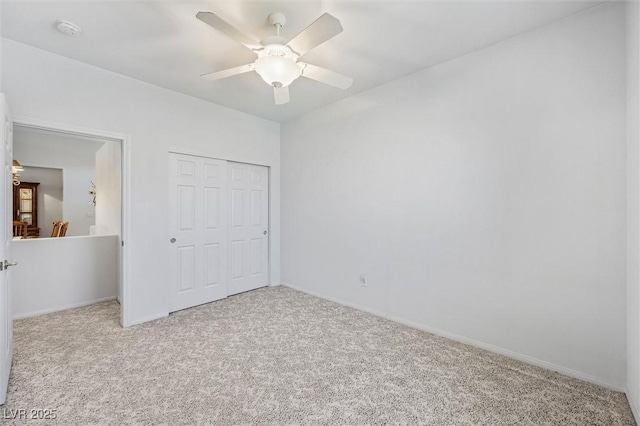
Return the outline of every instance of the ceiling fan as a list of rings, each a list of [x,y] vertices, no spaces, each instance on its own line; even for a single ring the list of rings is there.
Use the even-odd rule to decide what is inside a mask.
[[[286,16],[279,12],[269,15],[269,22],[275,27],[276,35],[268,37],[262,41],[258,41],[240,31],[216,15],[210,12],[200,12],[195,16],[200,20],[242,44],[256,54],[258,58],[252,63],[202,75],[206,79],[215,80],[254,71],[268,84],[273,87],[276,106],[290,102],[289,85],[300,76],[314,80],[345,90],[353,84],[352,78],[314,65],[297,61],[302,55],[343,31],[340,21],[328,13],[324,14],[288,42],[285,38],[280,36],[280,30],[286,23]]]

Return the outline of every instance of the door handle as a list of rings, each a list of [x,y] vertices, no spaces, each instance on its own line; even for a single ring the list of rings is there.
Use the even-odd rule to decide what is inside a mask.
[[[171,238],[170,240],[170,244],[171,242],[172,244],[176,242],[176,239],[175,238]]]
[[[9,262],[6,260],[4,260],[3,266],[5,270],[12,266],[16,266],[19,264],[16,262],[12,262],[14,263]]]
[[[263,235],[267,235],[267,230],[264,230],[263,233]]]

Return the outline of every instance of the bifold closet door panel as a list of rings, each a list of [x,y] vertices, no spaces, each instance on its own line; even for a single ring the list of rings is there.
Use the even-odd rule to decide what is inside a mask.
[[[172,153],[170,157],[169,230],[169,242],[171,253],[171,261],[169,266],[172,284],[170,306],[171,312],[221,299],[227,297],[227,255],[228,251],[227,212],[226,206],[228,197],[227,178],[227,162],[222,160]]]
[[[229,229],[228,295],[235,294],[268,285],[268,261],[269,257],[268,248],[269,210],[268,190],[269,184],[269,171],[268,167],[232,162],[227,163],[227,176],[229,188],[229,203],[228,207]]]

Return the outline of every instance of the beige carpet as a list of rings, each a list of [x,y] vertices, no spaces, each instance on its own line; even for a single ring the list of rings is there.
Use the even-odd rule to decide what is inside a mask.
[[[95,424],[154,424],[177,425],[285,424],[364,425],[373,424],[450,425],[635,425],[624,395],[540,369],[285,288],[257,290],[171,315],[166,319],[123,330],[118,324],[119,306],[115,303],[105,303],[15,322],[15,357],[6,409],[57,409],[58,425]],[[45,424],[41,421],[7,421],[3,423]]]

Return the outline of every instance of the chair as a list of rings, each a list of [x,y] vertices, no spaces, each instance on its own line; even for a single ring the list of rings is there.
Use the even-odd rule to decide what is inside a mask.
[[[69,223],[70,222],[63,222],[65,223],[61,223],[61,225],[59,237],[65,237],[66,235],[67,230]]]
[[[13,236],[16,237],[20,237],[25,238],[27,237],[28,229],[27,231],[28,224],[27,222],[15,221],[13,221]]]
[[[59,221],[55,222],[53,222],[53,227],[51,235],[51,238],[56,238],[60,236],[60,232],[63,222]]]

